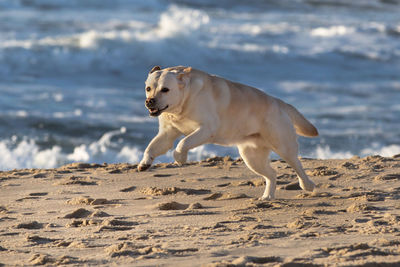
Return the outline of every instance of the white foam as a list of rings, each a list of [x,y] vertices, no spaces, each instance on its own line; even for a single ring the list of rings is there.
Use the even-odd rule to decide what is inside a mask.
[[[86,162],[93,161],[97,162],[101,161],[110,162],[115,162],[118,153],[116,145],[110,140],[115,136],[120,135],[126,133],[126,128],[122,126],[119,130],[111,131],[104,134],[99,140],[94,142],[89,145],[83,144],[79,146],[75,147],[73,152],[65,157],[70,161],[82,161]],[[126,149],[125,149],[122,155],[126,155]]]
[[[93,162],[100,163],[105,162],[114,163],[124,161],[133,163],[138,162],[142,154],[138,148],[125,146],[119,151],[118,147],[110,140],[115,136],[126,133],[126,127],[121,127],[123,128],[105,133],[99,140],[88,145],[82,144],[74,148],[73,152],[69,154],[62,151],[62,147],[54,146],[51,148],[41,150],[34,140],[25,138],[19,141],[17,137],[13,137],[9,140],[0,141],[0,166],[0,170],[8,170],[18,168],[54,168],[66,163],[75,162]]]
[[[102,162],[113,163],[125,162],[132,163],[138,163],[141,159],[143,155],[143,150],[135,146],[126,145],[118,148],[111,138],[124,133],[127,130],[123,128],[118,130],[105,133],[99,140],[88,145],[82,144],[75,147],[72,153],[67,153],[63,152],[61,147],[57,146],[47,149],[40,150],[39,146],[32,140],[25,138],[18,142],[18,138],[14,136],[9,140],[0,141],[0,170],[5,170],[27,168],[54,168],[72,162],[79,162],[102,163]],[[333,151],[329,145],[318,145],[313,153],[301,156],[306,157],[322,159],[345,159],[350,158],[356,155],[363,157],[371,155],[380,155],[386,157],[391,157],[400,153],[400,145],[395,144],[384,146],[377,143],[373,143],[370,148],[365,148],[357,153],[353,153],[349,151]],[[199,161],[209,157],[220,156],[229,156],[236,158],[239,156],[235,148],[215,146],[213,145],[203,145],[189,151],[188,157],[188,161]],[[174,162],[172,149],[165,154],[155,159],[155,163],[166,162]]]
[[[73,153],[70,154],[65,157],[70,161],[83,162],[88,162],[90,159],[90,154],[89,154],[87,146],[84,144],[81,145],[77,147],[75,147]]]
[[[209,16],[204,12],[200,10],[193,9],[187,8],[181,8],[173,4],[167,11],[161,14],[159,23],[158,24],[158,33],[159,37],[164,38],[168,38],[174,36],[178,34],[186,33],[190,33],[191,31],[196,30],[210,22]]]
[[[14,75],[16,71],[20,72],[29,71],[34,66],[38,66],[38,71],[52,77],[53,72],[65,74],[99,73],[96,71],[104,71],[108,72],[118,70],[121,74],[143,69],[143,62],[156,62],[161,65],[180,64],[189,64],[195,55],[197,63],[208,58],[209,47],[206,46],[210,39],[208,28],[203,26],[210,24],[210,18],[206,12],[200,10],[172,5],[161,13],[154,14],[156,24],[135,20],[117,22],[113,21],[98,22],[82,31],[54,33],[48,36],[37,35],[8,38],[0,41],[0,58],[2,51],[6,51],[8,65],[0,66],[0,74],[7,76]],[[13,66],[18,66],[17,71]],[[63,100],[59,96],[57,100]]]
[[[314,29],[310,31],[311,36],[322,37],[328,38],[331,37],[347,35],[355,32],[355,29],[352,27],[348,27],[341,25],[337,25],[339,26],[323,27],[319,27]]]
[[[209,47],[220,48],[236,51],[243,52],[249,52],[253,53],[254,52],[259,53],[272,52],[278,54],[286,54],[289,52],[289,48],[285,46],[277,45],[263,45],[252,43],[243,43],[239,44],[233,43],[230,44],[224,43],[213,42],[208,45]]]
[[[165,39],[169,39],[178,36],[188,35],[192,35],[194,31],[198,30],[205,25],[209,24],[210,18],[204,11],[188,8],[184,8],[173,5],[160,15],[160,18],[156,28],[144,31],[137,31],[135,34],[135,38],[141,41],[146,41],[150,42],[159,41]]]
[[[325,159],[347,159],[352,157],[355,155],[362,157],[373,155],[379,155],[385,157],[391,157],[395,155],[400,154],[400,145],[395,144],[383,146],[378,143],[372,143],[371,147],[362,149],[357,153],[353,153],[349,151],[332,151],[329,145],[324,146],[318,145],[315,151],[310,155],[306,155],[312,158]]]
[[[24,118],[28,117],[28,112],[24,110],[19,110],[15,112],[15,116]]]
[[[348,151],[341,151],[333,152],[329,146],[328,145],[324,146],[318,145],[315,151],[316,152],[311,153],[310,157],[312,158],[323,159],[345,159],[350,158],[355,155]]]
[[[117,155],[117,157],[118,161],[123,162],[137,163],[141,160],[143,153],[143,151],[141,151],[136,147],[134,147],[124,146],[121,150]]]
[[[54,168],[54,167],[59,165],[63,161],[64,157],[62,153],[61,152],[61,147],[57,146],[54,146],[50,149],[43,150],[41,151],[37,151],[33,158],[33,162],[32,166],[38,168]]]
[[[290,24],[286,22],[272,23],[267,22],[269,23],[260,23],[256,24],[250,23],[246,23],[237,27],[229,27],[230,29],[230,33],[234,33],[249,34],[255,36],[263,34],[281,35],[282,34],[295,33],[300,31],[300,27],[296,25]]]
[[[360,151],[362,156],[373,155],[380,155],[384,157],[391,157],[395,155],[400,154],[400,145],[393,144],[391,145],[381,147],[378,143],[373,143],[371,148],[366,148]]]
[[[6,170],[18,168],[52,168],[56,166],[60,163],[59,161],[62,157],[61,153],[61,149],[59,146],[55,146],[50,149],[46,149],[40,151],[39,148],[33,140],[23,139],[21,142],[15,145],[12,141],[0,141],[0,154],[2,155],[0,158],[0,170]]]
[[[47,37],[39,39],[15,40],[8,40],[1,43],[0,47],[5,48],[18,48],[31,49],[37,47],[64,47],[71,48],[90,49],[94,49],[98,47],[99,42],[106,40],[118,40],[124,42],[129,42],[135,35],[131,32],[126,30],[118,31],[114,30],[110,31],[102,32],[92,30],[78,34],[64,35],[53,37]]]

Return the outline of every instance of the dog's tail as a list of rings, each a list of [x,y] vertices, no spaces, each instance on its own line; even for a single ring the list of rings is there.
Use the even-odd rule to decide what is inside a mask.
[[[308,121],[295,107],[282,101],[280,101],[280,106],[286,111],[290,118],[293,124],[297,134],[307,137],[313,137],[318,136],[318,131],[315,126]]]

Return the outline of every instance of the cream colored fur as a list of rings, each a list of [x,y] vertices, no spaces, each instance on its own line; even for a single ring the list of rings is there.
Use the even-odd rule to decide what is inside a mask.
[[[174,152],[175,163],[182,164],[186,162],[188,150],[201,145],[211,143],[226,146],[237,146],[240,154],[246,164],[251,170],[265,178],[266,186],[262,199],[274,199],[276,187],[276,174],[269,162],[269,155],[271,150],[275,152],[283,159],[297,172],[301,188],[311,192],[315,186],[305,173],[298,158],[298,148],[296,132],[304,136],[318,136],[316,128],[301,115],[294,107],[255,88],[234,82],[188,67],[179,66],[163,69],[156,67],[150,72],[146,81],[146,95],[148,100],[155,101],[154,105],[150,110],[154,116],[159,115],[159,132],[146,148],[143,158],[138,167],[139,172],[150,167],[155,157],[163,154],[173,147],[174,141],[181,135],[185,136],[177,145]]]

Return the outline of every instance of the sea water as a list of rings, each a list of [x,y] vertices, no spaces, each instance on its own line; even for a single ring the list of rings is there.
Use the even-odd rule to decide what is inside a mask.
[[[76,161],[103,163],[124,162],[138,163],[147,144],[158,131],[158,119],[149,117],[144,105],[144,81],[149,70],[155,65],[163,66],[188,65],[229,79],[256,87],[297,107],[319,129],[319,138],[299,138],[300,156],[320,158],[344,158],[376,154],[390,156],[400,153],[400,2],[396,0],[331,1],[323,0],[274,0],[270,1],[204,0],[176,0],[172,1],[154,0],[1,0],[0,5],[0,170],[19,168],[49,168]],[[237,149],[207,145],[191,150],[189,160],[197,160],[214,155],[238,157]],[[173,160],[171,151],[156,160],[167,162]]]

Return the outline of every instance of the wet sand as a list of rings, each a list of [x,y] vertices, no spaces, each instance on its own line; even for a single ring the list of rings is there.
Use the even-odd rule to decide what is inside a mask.
[[[350,266],[400,266],[400,154],[391,158],[374,156],[344,160],[323,160],[305,159],[301,160],[309,176],[319,186],[315,192],[309,193],[300,190],[295,173],[284,161],[273,161],[272,166],[278,171],[278,182],[277,199],[272,201],[259,201],[264,189],[264,180],[253,173],[239,160],[234,161],[229,158],[214,158],[177,167],[172,164],[158,164],[147,172],[137,173],[136,165],[126,164],[103,165],[79,163],[67,165],[57,169],[29,169],[0,172],[0,266],[44,265],[151,266],[298,266],[302,264]]]

